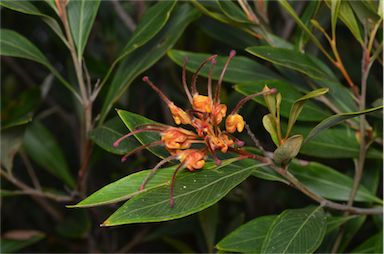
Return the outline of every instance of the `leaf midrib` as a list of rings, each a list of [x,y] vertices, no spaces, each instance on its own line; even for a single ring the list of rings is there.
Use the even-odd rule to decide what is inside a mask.
[[[309,220],[313,214],[317,212],[317,211],[323,207],[320,206],[316,208],[307,218],[298,229],[295,233],[291,239],[287,244],[285,249],[281,252],[284,253],[288,253],[285,251],[287,251],[289,247],[293,240],[294,239],[295,239],[298,234],[304,226]]]
[[[192,191],[177,195],[174,196],[174,200],[175,200],[181,197],[192,194],[201,190],[209,187],[216,183],[226,179],[228,178],[244,172],[245,171],[253,168],[254,167],[258,166],[261,164],[256,164],[254,165],[253,165],[238,171],[236,171],[232,174],[229,174],[213,181],[208,184],[201,187],[197,188],[193,190]],[[147,206],[143,206],[137,209],[131,210],[130,211],[131,213],[136,212],[141,210],[146,209],[168,202],[168,200],[164,200]],[[234,166],[239,167],[241,166],[236,165],[232,165]]]

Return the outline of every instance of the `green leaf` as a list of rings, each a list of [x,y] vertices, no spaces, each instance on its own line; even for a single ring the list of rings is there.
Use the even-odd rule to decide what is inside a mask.
[[[319,247],[324,237],[326,229],[326,217],[323,211],[322,207],[316,207],[311,206],[301,209],[292,209],[286,210],[276,218],[270,227],[266,237],[265,236],[261,251],[263,253],[312,253]]]
[[[290,113],[290,109],[298,98],[304,95],[291,83],[281,80],[260,80],[250,83],[240,84],[236,84],[235,90],[245,95],[249,95],[261,91],[266,84],[271,88],[276,88],[282,95],[281,116],[288,118]],[[300,121],[321,121],[327,117],[331,116],[331,112],[321,107],[312,101],[308,101],[302,111],[298,119]],[[253,100],[262,105],[266,106],[265,100],[261,97],[255,97]]]
[[[71,31],[72,37],[77,49],[77,55],[80,60],[83,54],[84,49],[86,44],[95,19],[99,8],[100,0],[86,1],[88,0],[79,0],[73,1],[74,0],[68,2],[67,8],[69,24]]]
[[[287,163],[291,160],[296,157],[300,150],[303,139],[303,135],[294,135],[285,140],[283,144],[274,151],[273,158],[276,163],[279,164],[287,165]]]
[[[128,138],[121,142],[118,147],[113,147],[113,143],[124,135],[128,133],[129,131],[123,123],[117,116],[104,124],[92,130],[90,134],[90,138],[98,145],[105,150],[111,153],[122,155],[127,153],[140,145],[136,140],[134,136]]]
[[[380,232],[375,234],[369,238],[357,247],[350,252],[351,253],[383,253],[383,234],[382,229]]]
[[[177,176],[173,195],[174,205],[171,209],[169,205],[169,186],[162,186],[148,191],[134,197],[128,201],[106,220],[103,225],[108,226],[136,223],[163,221],[181,218],[202,210],[216,203],[228,193],[232,189],[247,178],[251,173],[253,169],[261,166],[253,161],[245,160],[228,165],[223,165],[206,170],[206,169],[194,173],[183,171]]]
[[[268,216],[259,217],[248,222],[244,224],[232,232],[219,242],[216,247],[221,251],[232,252],[258,253],[260,253],[263,242],[267,234],[268,230],[271,226],[277,216],[275,215]]]
[[[263,179],[269,181],[274,181],[281,182],[287,184],[289,184],[289,182],[282,177],[270,168],[269,168],[266,166],[255,169],[252,173],[252,176],[259,177],[257,178]]]
[[[117,101],[119,97],[123,94],[135,78],[158,61],[166,52],[169,49],[175,44],[188,24],[197,18],[198,12],[194,10],[188,4],[184,4],[177,7],[165,26],[159,33],[146,44],[130,53],[128,57],[123,61],[116,72],[108,91],[107,96],[104,101],[101,112],[101,122],[103,121],[111,108],[113,103]]]
[[[142,192],[145,192],[158,187],[167,185],[175,169],[175,165],[174,167],[163,168],[156,173],[150,180],[147,184],[144,190],[140,191],[139,188],[142,183],[151,170],[145,170],[129,175],[109,184],[105,186],[88,197],[77,204],[69,207],[78,207],[76,208],[90,207],[115,203],[121,201],[127,200],[132,197],[137,195]]]
[[[266,236],[269,229],[274,221],[278,217],[275,215],[271,215],[265,216],[258,217],[246,223],[235,230],[228,235],[218,243],[216,247],[221,251],[232,252],[256,253],[260,253],[262,244]],[[327,216],[327,229],[326,234],[328,234],[350,219],[357,217],[355,216],[337,216],[339,217]]]
[[[236,22],[240,23],[244,23],[248,24],[252,22],[250,22],[245,14],[239,6],[231,1],[224,1],[216,0],[216,2],[220,8],[223,13],[230,19]]]
[[[295,161],[289,165],[289,171],[302,183],[312,191],[320,195],[325,198],[340,201],[348,201],[353,183],[353,179],[327,166],[315,162],[311,162],[307,164],[301,164]],[[382,204],[382,200],[374,195],[363,186],[360,184],[355,200],[359,202],[374,202]]]
[[[295,70],[304,74],[314,79],[332,81],[337,81],[336,77],[326,65],[318,59],[308,54],[303,54],[296,50],[289,49],[283,48],[276,48],[268,46],[257,46],[245,48],[247,52],[260,58],[273,63],[280,66]]]
[[[118,111],[119,116],[123,122],[128,128],[130,131],[134,131],[137,127],[147,124],[160,124],[156,122],[137,114],[122,110],[118,110],[117,113]],[[139,133],[134,135],[140,143],[144,145],[147,144],[160,140],[160,136],[159,133],[149,132],[142,132],[144,133]],[[147,149],[157,156],[161,158],[169,157],[168,156],[169,153],[165,148],[161,147],[153,147]]]
[[[17,57],[27,59],[38,62],[43,65],[51,71],[61,82],[66,88],[74,94],[77,95],[75,89],[66,81],[62,77],[53,66],[49,63],[47,59],[37,47],[31,43],[28,39],[14,31],[6,29],[0,29],[0,43],[1,55],[6,56]]]
[[[235,56],[231,61],[224,76],[224,81],[235,83],[236,82],[249,82],[258,80],[263,79],[268,79],[275,78],[278,76],[267,68],[256,62],[248,58],[241,56]],[[202,62],[208,58],[212,54],[204,54],[178,50],[170,50],[167,55],[176,63],[182,67],[185,56],[189,59],[186,67],[190,72],[195,72]],[[216,58],[217,62],[215,69],[214,68],[212,75],[212,79],[219,79],[221,72],[226,61],[228,57],[226,56],[219,56]],[[204,77],[208,77],[209,71],[209,66],[205,66],[200,70],[200,75]]]
[[[381,17],[372,9],[370,7],[368,3],[366,3],[355,1],[357,2],[349,2],[348,4],[350,5],[363,26],[367,25],[367,26],[371,28],[378,22],[380,22]]]
[[[379,110],[383,109],[383,106],[379,106],[374,108],[368,109],[362,111],[346,113],[342,113],[334,115],[324,120],[320,123],[314,128],[310,131],[305,140],[304,143],[308,142],[315,137],[324,130],[325,130],[338,124],[346,120],[363,114],[367,114]]]
[[[337,21],[340,9],[341,1],[342,0],[331,0],[331,26],[332,38],[333,38],[335,34]]]
[[[1,239],[0,244],[0,249],[2,253],[12,253],[17,252],[22,249],[35,243],[45,238],[45,234],[39,231],[31,230],[12,230],[14,231],[9,231],[4,233]]]
[[[26,14],[38,16],[54,31],[65,44],[67,43],[65,37],[61,28],[57,21],[53,18],[42,12],[31,3],[27,1],[4,0],[0,2],[0,5],[6,8],[19,12]]]
[[[328,216],[327,219],[327,229],[326,234],[328,234],[337,229],[342,225],[350,220],[357,217],[355,216],[357,215],[353,215],[349,216]]]
[[[345,229],[345,233],[343,238],[342,238],[340,246],[338,250],[336,250],[340,253],[344,253],[350,242],[355,236],[359,231],[364,224],[364,223],[366,220],[367,216],[359,216],[357,217],[352,219],[347,222],[344,227]]]
[[[247,47],[257,45],[260,43],[260,40],[249,34],[241,30],[234,27],[210,18],[205,16],[196,21],[199,27],[207,36],[211,37],[216,40],[224,43],[231,48],[242,50]],[[202,39],[206,41],[206,38]]]
[[[345,24],[359,43],[363,45],[363,38],[361,34],[360,28],[358,24],[352,9],[349,4],[348,2],[342,1],[341,2],[339,12],[339,17],[341,21]]]
[[[302,21],[306,26],[306,27],[310,27],[310,21],[315,17],[319,10],[321,3],[320,1],[312,1],[308,2],[300,18]],[[308,36],[306,32],[302,29],[299,27],[296,28],[295,44],[297,49],[301,51],[303,50],[308,40]]]
[[[27,153],[34,161],[53,175],[62,180],[71,187],[74,187],[75,183],[64,155],[62,151],[54,137],[50,131],[43,125],[39,121],[34,121],[28,127],[25,134],[24,138],[23,145]]]
[[[329,89],[327,88],[322,88],[314,90],[313,90],[297,100],[295,102],[292,106],[290,111],[288,125],[286,133],[286,137],[288,137],[289,136],[294,125],[303,108],[305,103],[309,100],[316,97],[323,95],[329,91]]]
[[[209,253],[213,252],[216,234],[218,223],[219,216],[219,212],[218,205],[216,204],[198,213],[200,223],[204,236],[207,245],[207,249]]]
[[[327,129],[322,132],[322,133],[303,145],[300,151],[301,154],[308,155],[321,158],[356,158],[359,156],[359,152],[360,146],[356,138],[355,131],[351,129],[344,126],[338,126],[337,128]],[[311,131],[312,127],[309,127],[297,124],[293,130],[293,134],[300,134],[304,136],[304,137]],[[368,158],[382,159],[382,153],[372,147],[368,150],[367,157]]]
[[[266,116],[265,114],[262,120],[263,125],[266,130],[267,130],[276,146],[280,145],[279,144],[279,142],[277,134],[275,125],[274,118],[272,114],[267,114]]]
[[[118,63],[133,51],[138,48],[142,46],[159,33],[166,23],[169,18],[171,13],[175,6],[176,1],[161,1],[155,4],[146,11],[140,21],[128,42],[125,46],[120,55],[113,63],[109,69],[102,83],[106,82],[106,81],[114,68]]]

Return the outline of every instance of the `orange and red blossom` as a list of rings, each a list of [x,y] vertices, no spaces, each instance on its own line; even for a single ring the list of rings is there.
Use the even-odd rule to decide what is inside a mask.
[[[238,114],[230,114],[226,119],[226,128],[227,132],[232,133],[233,133],[237,130],[238,132],[242,132],[244,128],[245,124],[245,122],[242,116]]]
[[[205,162],[206,153],[202,150],[192,149],[187,149],[189,150],[185,150],[181,151],[178,155],[178,158],[181,162],[185,164],[185,165],[190,171],[194,171],[198,169],[200,169],[204,166]]]
[[[143,146],[145,148],[160,144],[164,146],[170,154],[170,156],[162,160],[154,167],[153,171],[157,170],[164,164],[172,160],[179,160],[180,164],[176,169],[172,178],[170,204],[173,205],[172,196],[175,176],[178,170],[186,168],[192,172],[203,167],[209,154],[215,161],[218,166],[221,162],[216,154],[217,152],[226,153],[230,151],[241,154],[240,147],[244,146],[244,142],[232,136],[232,133],[243,131],[245,124],[243,117],[238,113],[239,109],[248,101],[256,96],[268,93],[273,93],[277,90],[273,89],[245,97],[235,106],[231,113],[227,116],[227,106],[221,103],[219,98],[222,82],[226,71],[232,58],[235,56],[236,52],[232,50],[223,68],[215,87],[215,94],[212,90],[212,77],[213,69],[216,65],[216,55],[207,58],[197,69],[192,77],[191,90],[188,88],[188,84],[186,80],[186,68],[187,60],[185,59],[183,66],[182,79],[182,83],[191,108],[184,110],[174,104],[147,76],[143,77],[143,81],[147,83],[159,96],[167,105],[176,125],[185,125],[185,128],[156,124],[147,125],[140,127],[116,141],[114,145],[118,145],[125,138],[140,132],[150,131],[159,133],[162,140]],[[196,83],[200,70],[209,62],[211,65],[208,76],[207,95],[198,94]],[[141,186],[142,189],[150,177],[148,176]],[[225,119],[225,129],[222,129],[221,123]]]

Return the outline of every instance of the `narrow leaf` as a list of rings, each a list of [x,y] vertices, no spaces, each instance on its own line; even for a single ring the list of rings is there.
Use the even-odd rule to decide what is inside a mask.
[[[348,216],[328,216],[327,219],[327,229],[326,234],[328,234],[337,229],[342,225],[350,220],[357,217],[355,216],[357,215],[352,215]]]
[[[292,209],[286,210],[275,219],[268,232],[264,240],[261,250],[262,253],[312,253],[319,247],[324,237],[326,229],[326,217],[323,211],[322,207],[315,207],[311,206],[303,209]]]
[[[316,97],[323,95],[329,91],[329,89],[327,88],[321,88],[310,92],[305,95],[297,100],[295,102],[292,106],[290,111],[288,125],[286,133],[287,138],[289,136],[294,125],[303,108],[304,104],[309,100]]]
[[[11,30],[5,29],[0,29],[0,50],[1,50],[0,54],[4,56],[18,57],[35,61],[43,65],[51,71],[60,81],[66,88],[74,94],[77,95],[75,89],[65,80],[63,78],[57,71],[48,61],[41,51],[26,38],[18,33]]]
[[[250,47],[246,48],[246,51],[253,55],[280,66],[295,70],[304,74],[314,79],[322,80],[337,81],[336,77],[326,65],[318,59],[308,54],[303,54],[298,51],[290,49],[282,48],[276,48],[268,46],[257,46],[255,47]]]
[[[373,112],[384,109],[383,108],[383,106],[379,106],[374,108],[368,109],[362,111],[346,113],[342,113],[334,115],[324,120],[320,123],[314,128],[312,129],[306,137],[304,143],[308,142],[321,133],[322,131],[334,126],[346,120],[363,114],[367,114]]]
[[[163,221],[181,218],[202,210],[212,205],[217,202],[222,198],[232,189],[247,178],[251,174],[252,170],[260,166],[253,161],[245,160],[228,165],[214,168],[207,170],[204,169],[198,172],[193,173],[185,171],[180,172],[176,179],[173,197],[174,201],[174,205],[171,209],[169,205],[169,185],[150,190],[134,197],[128,201],[106,220],[102,225],[111,226],[124,224]]]
[[[27,128],[24,138],[23,145],[26,150],[28,154],[34,161],[53,175],[62,180],[71,187],[75,186],[75,182],[70,172],[70,170],[64,155],[61,149],[57,143],[54,137],[48,129],[43,125],[39,122],[35,121]]]
[[[188,24],[198,17],[197,11],[193,10],[191,6],[187,4],[182,4],[176,8],[174,13],[160,32],[146,44],[130,53],[128,57],[121,63],[116,73],[115,74],[102,107],[101,114],[101,121],[102,123],[112,106],[126,90],[135,78],[158,61],[176,42],[181,35]]]
[[[341,0],[331,0],[331,24],[332,38],[335,34],[337,21],[339,13],[341,2]]]
[[[383,253],[383,234],[382,230],[378,233],[377,233],[370,237],[365,241],[357,247],[350,252],[351,253]]]
[[[224,81],[231,82],[249,82],[258,80],[263,79],[272,79],[278,76],[267,68],[256,62],[248,58],[241,56],[235,56],[231,61],[224,76]],[[185,57],[188,57],[188,62],[186,66],[187,69],[192,72],[195,72],[202,62],[213,54],[204,54],[178,50],[173,50],[168,51],[168,56],[176,63],[180,66],[182,66]],[[216,59],[217,63],[215,68],[212,74],[212,79],[218,80],[227,58],[226,56],[218,56]],[[201,69],[200,74],[201,76],[208,77],[209,71],[209,66],[206,66]]]
[[[86,1],[88,0],[77,0],[75,1],[69,1],[67,7],[69,23],[73,39],[75,43],[77,50],[77,55],[79,59],[82,57],[85,46],[87,43],[88,38],[99,8],[100,0]]]
[[[267,130],[276,146],[280,145],[279,144],[279,142],[277,134],[275,125],[274,118],[271,113],[266,115],[265,114],[262,120],[263,125],[266,130]]]
[[[303,93],[293,84],[289,82],[281,80],[260,80],[250,83],[238,84],[235,86],[235,90],[245,95],[249,95],[261,91],[266,84],[270,88],[276,88],[278,92],[282,94],[282,104],[280,108],[281,116],[288,118],[290,113],[290,109],[296,101],[296,99],[302,97]],[[308,101],[302,111],[298,118],[299,121],[320,121],[332,115],[331,112],[312,101]],[[262,105],[266,106],[266,103],[263,97],[255,97],[253,100]]]
[[[45,234],[39,231],[31,230],[12,230],[14,231],[9,231],[4,233],[2,236],[0,243],[0,249],[2,253],[11,253],[18,252],[24,248],[33,244],[45,238]]]
[[[122,110],[118,110],[117,113],[118,111],[119,116],[123,122],[128,128],[130,131],[134,131],[136,128],[146,124],[160,124],[156,122],[137,114]],[[160,140],[160,136],[159,133],[149,132],[142,132],[144,133],[139,133],[134,135],[140,143],[144,145],[147,144]],[[169,154],[167,150],[166,152],[166,149],[162,147],[155,147],[151,148],[147,149],[157,156],[161,158],[166,158]]]
[[[94,142],[105,150],[111,153],[122,155],[127,153],[140,145],[136,140],[134,136],[126,139],[120,143],[118,147],[113,147],[113,143],[124,135],[128,133],[129,131],[123,123],[117,116],[104,124],[96,128],[90,133],[90,137]]]
[[[240,7],[231,1],[224,1],[216,0],[216,2],[219,6],[221,10],[227,17],[235,22],[249,24],[250,22],[245,14]]]
[[[0,156],[1,161],[1,165],[9,172],[12,170],[13,166],[13,161],[14,157],[16,154],[20,149],[22,145],[23,136],[24,132],[24,128],[13,128],[1,131],[1,158]]]
[[[329,167],[315,162],[311,162],[305,165],[299,163],[294,161],[290,165],[288,170],[307,187],[312,191],[320,195],[325,198],[340,201],[348,201],[353,183],[352,178]],[[367,190],[364,186],[360,185],[355,200],[359,202],[373,202],[382,204],[383,201]]]

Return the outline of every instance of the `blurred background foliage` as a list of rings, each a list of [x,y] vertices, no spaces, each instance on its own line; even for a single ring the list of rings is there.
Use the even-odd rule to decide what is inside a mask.
[[[237,227],[256,217],[280,213],[285,209],[301,208],[314,202],[285,184],[250,176],[217,204],[205,210],[181,219],[165,222],[135,224],[109,228],[99,226],[119,205],[115,204],[88,209],[67,209],[65,205],[74,204],[105,185],[128,175],[153,166],[159,159],[147,150],[137,153],[121,164],[120,156],[125,150],[105,150],[102,139],[93,144],[84,186],[79,189],[78,170],[84,155],[81,130],[84,117],[81,104],[69,90],[62,86],[52,68],[56,69],[76,90],[78,82],[71,57],[64,43],[46,24],[49,16],[60,22],[50,1],[32,1],[33,6],[45,15],[29,15],[15,11],[6,0],[1,2],[1,28],[15,31],[29,40],[42,52],[53,67],[47,67],[22,57],[14,58],[1,53],[1,131],[2,145],[1,166],[9,175],[1,178],[1,212],[2,250],[36,252],[211,252],[216,244]],[[252,62],[238,63],[244,74],[229,71],[220,99],[232,109],[245,94],[261,90],[264,82],[258,80],[278,80],[275,85],[287,100],[283,101],[282,114],[286,120],[292,102],[313,88],[331,86],[328,102],[310,101],[316,112],[306,111],[295,128],[294,133],[306,133],[320,121],[334,113],[359,111],[347,80],[288,13],[288,4],[328,53],[332,52],[318,26],[323,27],[328,34],[332,34],[332,1],[261,1],[247,1],[259,20],[257,26],[237,2],[195,1],[177,2],[173,8],[170,2],[163,2],[164,7],[172,9],[165,28],[158,34],[154,23],[147,30],[147,42],[143,46],[134,43],[127,45],[146,13],[157,3],[152,1],[101,1],[85,47],[83,57],[93,85],[99,79],[103,81],[110,67],[130,46],[133,50],[117,66],[105,83],[93,104],[94,131],[91,137],[109,126],[121,135],[129,131],[118,118],[114,108],[124,109],[162,123],[173,124],[168,110],[158,97],[141,79],[144,72],[179,106],[188,106],[181,85],[182,56],[197,53],[225,55],[232,49]],[[368,16],[373,23],[379,21],[373,52],[382,48],[381,13],[377,14],[381,1],[366,1],[361,12],[361,2],[342,3],[344,17],[339,16],[336,33],[338,51],[351,80],[359,86],[361,77],[362,44],[364,44],[364,19]],[[303,147],[300,159],[320,162],[350,177],[354,177],[354,158],[359,157],[358,132],[347,124],[324,137],[322,142]],[[377,112],[366,116],[372,128],[373,143],[368,153],[362,183],[370,192],[382,198],[382,114]],[[349,252],[357,247],[371,246],[366,239],[376,244],[382,225],[382,216],[351,216],[339,252]],[[273,151],[275,147],[261,120],[268,111],[259,99],[258,103],[248,103],[242,110],[242,114],[266,150]],[[366,109],[382,105],[382,88],[383,74],[381,52],[373,64],[367,83]],[[279,48],[293,49],[317,58],[327,65],[324,77],[319,77],[315,69],[292,66],[305,60],[278,51],[271,59],[267,50],[248,48],[263,45]],[[318,252],[329,252],[337,235],[336,230],[325,238]],[[327,150],[326,143],[340,145],[338,150]],[[245,133],[238,136],[249,143],[250,139]],[[358,126],[358,119],[351,120],[351,126]],[[2,30],[2,41],[8,34]],[[356,149],[349,154],[347,148]],[[111,92],[115,82],[117,89]],[[190,72],[197,67],[189,66]],[[310,22],[315,19],[319,25]]]

